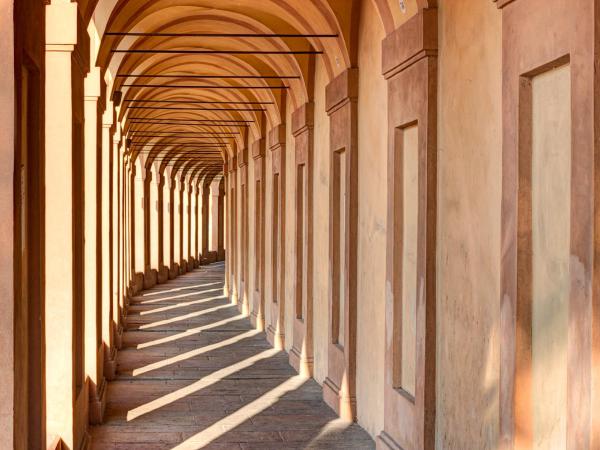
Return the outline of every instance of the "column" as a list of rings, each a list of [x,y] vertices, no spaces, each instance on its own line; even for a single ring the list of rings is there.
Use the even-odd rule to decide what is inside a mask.
[[[230,239],[227,246],[229,250],[230,286],[231,304],[238,304],[239,299],[238,292],[238,281],[237,246],[237,174],[237,157],[235,154],[231,160],[229,166],[229,173],[228,177],[230,193],[229,198],[230,219],[229,224],[229,233]]]
[[[210,186],[209,220],[209,251],[211,255],[211,261],[216,259],[213,254],[217,252],[218,248],[218,213],[219,191],[220,180],[213,180]]]
[[[188,266],[189,260],[189,227],[190,223],[189,219],[190,207],[190,195],[189,184],[186,180],[187,176],[182,176],[181,185],[182,223],[181,228],[182,232],[181,249],[181,263],[183,272],[187,272],[189,270]]]
[[[270,233],[271,239],[271,272],[270,276],[271,290],[270,306],[271,310],[269,325],[267,327],[267,339],[275,349],[285,349],[285,303],[284,299],[285,285],[285,241],[286,237],[285,228],[285,190],[286,182],[285,178],[286,126],[284,122],[270,130],[269,137],[272,165],[272,220]]]
[[[210,187],[204,182],[202,189],[202,260],[203,264],[207,264],[209,261],[208,253],[209,255],[209,209],[210,191]]]
[[[102,196],[100,185],[102,175],[101,170],[102,145],[100,129],[103,106],[99,100],[101,93],[101,76],[99,67],[94,67],[86,77],[84,86],[85,96],[84,106],[85,114],[85,153],[84,157],[85,173],[85,330],[85,363],[86,373],[89,378],[89,415],[90,423],[95,424],[101,423],[106,402],[105,380],[103,373],[102,318],[102,241],[98,239],[102,224],[102,211],[99,207],[98,198]]]
[[[147,192],[147,180],[150,174],[148,173],[140,155],[138,155],[133,166],[135,170],[131,196],[132,233],[135,235],[131,236],[132,248],[132,252],[131,256],[134,263],[133,275],[135,283],[135,294],[139,293],[144,288],[145,258],[147,237],[146,232],[146,217],[145,204]]]
[[[112,265],[112,314],[113,320],[112,325],[116,348],[120,348],[121,344],[122,328],[122,316],[121,301],[124,292],[123,288],[124,282],[123,243],[122,197],[123,183],[123,174],[124,170],[122,148],[120,144],[120,131],[118,125],[113,125],[116,131],[113,137],[112,150],[110,153],[111,175],[111,207],[110,211],[111,219]]]
[[[299,373],[311,377],[313,368],[313,333],[312,260],[313,248],[312,244],[313,202],[312,190],[313,182],[313,141],[314,103],[307,103],[294,112],[292,116],[292,133],[294,137],[295,150],[294,154],[296,170],[294,175],[295,179],[295,219],[294,248],[295,262],[294,266],[295,279],[293,297],[294,309],[293,341],[289,356],[290,363]]]
[[[84,300],[83,193],[84,171],[83,97],[73,98],[74,93],[82,96],[84,75],[88,70],[87,42],[78,40],[87,38],[77,10],[77,3],[61,3],[46,5],[46,49],[45,152],[52,157],[45,158],[45,325],[46,347],[45,361],[46,375],[46,426],[49,439],[59,436],[68,448],[80,448],[87,439],[86,427],[88,394],[85,381],[84,360]]]
[[[358,69],[348,69],[332,81],[326,88],[326,98],[327,112],[330,118],[330,149],[331,153],[330,176],[330,218],[329,222],[330,236],[330,289],[329,310],[330,314],[328,358],[328,375],[324,383],[324,401],[343,418],[353,421],[356,417],[356,294],[357,208],[357,127]]]
[[[159,221],[158,217],[159,213],[159,196],[161,196],[160,176],[158,174],[154,165],[152,166],[151,175],[152,179],[150,183],[148,199],[146,203],[147,205],[147,214],[149,221],[149,237],[148,241],[149,251],[150,254],[147,273],[153,273],[153,279],[155,285],[157,282],[157,272],[159,268],[159,249],[162,243],[159,237]]]
[[[259,330],[263,331],[265,327],[264,281],[265,281],[264,271],[265,267],[265,247],[264,243],[265,235],[264,229],[265,225],[265,216],[264,212],[265,196],[265,181],[264,177],[265,167],[265,153],[266,141],[264,137],[254,142],[252,146],[252,155],[254,162],[254,197],[255,201],[254,206],[254,258],[255,262],[254,269],[254,289],[252,295],[252,304],[251,324]],[[221,189],[219,189],[219,195],[221,195]]]
[[[192,250],[193,256],[196,262],[196,267],[200,265],[199,252],[199,248],[200,226],[201,220],[199,216],[201,211],[200,206],[200,199],[198,182],[197,178],[194,179],[192,184],[193,194],[193,223],[194,221],[193,230],[193,238]]]
[[[102,218],[101,222],[102,268],[102,338],[104,345],[104,375],[106,379],[113,379],[116,373],[116,349],[113,332],[114,311],[112,305],[113,275],[113,265],[112,258],[113,254],[112,243],[113,236],[111,207],[112,195],[111,153],[113,149],[110,131],[114,112],[112,102],[108,102],[106,110],[103,115],[102,128],[102,153],[101,157],[102,171],[102,190],[101,209]]]
[[[159,180],[158,185],[158,205],[157,203],[158,214],[157,218],[158,222],[158,283],[165,283],[168,279],[168,269],[165,263],[169,253],[168,245],[170,240],[169,237],[169,215],[168,211],[169,203],[169,189],[166,183],[164,174],[158,173]]]
[[[231,293],[231,284],[230,286],[231,272],[230,247],[230,220],[225,225],[224,238],[227,242],[227,246],[223,256],[225,261],[225,270],[224,291],[223,295],[229,297]],[[223,168],[223,184],[225,192],[229,190],[229,182],[230,178],[229,173],[229,160],[228,155],[225,155],[225,160]],[[223,209],[229,208],[229,196],[224,198],[224,201]]]
[[[248,162],[248,152],[247,148],[241,148],[238,153],[239,179],[239,205],[240,219],[237,232],[240,237],[238,242],[239,254],[238,281],[239,290],[238,307],[241,313],[245,315],[249,313],[249,305],[247,272],[248,262],[248,190],[247,182]]]
[[[223,177],[219,183],[218,209],[217,232],[217,260],[222,262],[225,258],[225,245],[224,241],[225,237],[225,233],[224,229],[225,225],[225,177]]]
[[[169,224],[169,279],[173,279],[179,275],[178,271],[179,267],[175,261],[176,237],[175,223],[176,223],[175,217],[177,210],[177,206],[175,203],[176,180],[174,175],[169,174],[168,180],[169,196],[168,214]]]

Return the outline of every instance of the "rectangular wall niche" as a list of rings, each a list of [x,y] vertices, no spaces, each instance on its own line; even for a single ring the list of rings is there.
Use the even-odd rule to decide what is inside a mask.
[[[295,315],[297,319],[302,321],[304,316],[304,295],[303,288],[305,284],[304,279],[306,257],[305,253],[306,245],[306,195],[305,191],[306,179],[306,167],[304,163],[297,166],[296,203],[296,278]]]
[[[346,233],[346,153],[344,148],[333,153],[333,203],[336,207],[333,212],[334,229],[333,278],[333,307],[332,336],[333,342],[342,347],[345,345],[345,303]]]
[[[570,281],[569,261],[570,257],[571,136],[571,81],[569,64],[532,77],[524,89],[530,90],[531,106],[531,273],[530,300],[523,295],[520,299],[531,309],[531,323],[527,325],[531,332],[531,378],[533,449],[566,449],[567,409],[567,347]],[[527,321],[528,314],[524,313],[520,320]]]
[[[279,215],[279,175],[277,172],[273,177],[273,193],[272,236],[272,302],[276,304],[278,301],[278,294],[279,286],[278,282],[279,276],[279,261],[278,254],[280,242]]]
[[[256,180],[255,185],[255,245],[256,261],[254,287],[256,292],[260,292],[261,288],[260,278],[261,274],[260,260],[261,238],[261,234],[262,206],[261,202],[262,198],[261,193],[261,180]]]
[[[402,283],[401,296],[396,298],[396,316],[400,319],[393,322],[395,327],[394,334],[395,338],[393,355],[394,387],[404,392],[414,402],[416,379],[416,310],[418,289],[417,288],[418,221],[419,199],[419,175],[418,128],[417,123],[409,126],[396,128],[395,141],[396,151],[401,161],[400,172],[396,178],[401,185],[402,194],[398,198],[397,210],[402,212],[398,219],[402,221],[401,261]]]

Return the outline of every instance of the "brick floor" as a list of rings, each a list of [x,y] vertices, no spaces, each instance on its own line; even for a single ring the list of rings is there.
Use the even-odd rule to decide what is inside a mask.
[[[356,424],[341,421],[322,401],[322,389],[314,380],[299,377],[289,364],[287,354],[273,350],[266,341],[264,334],[253,330],[249,322],[222,294],[224,271],[223,263],[215,263],[144,292],[133,300],[128,313],[122,348],[118,353],[118,377],[109,384],[105,424],[90,429],[93,449],[147,450],[162,449],[235,449],[239,450],[298,449],[372,449],[375,445],[367,433]]]

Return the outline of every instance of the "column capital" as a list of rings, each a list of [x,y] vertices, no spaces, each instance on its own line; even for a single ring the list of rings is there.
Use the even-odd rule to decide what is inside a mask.
[[[349,102],[352,101],[356,102],[358,99],[358,85],[359,75],[358,68],[349,68],[339,75],[326,86],[326,109],[329,116]]]
[[[292,126],[291,128],[293,136],[296,137],[300,134],[308,130],[313,128],[314,124],[314,102],[308,102],[301,106],[292,113]]]
[[[266,145],[266,140],[264,137],[259,139],[252,144],[252,156],[254,160],[257,160],[264,157],[265,153]]]
[[[46,36],[46,47],[52,47],[51,51],[73,51],[74,47],[77,43],[78,4],[70,2],[63,2],[59,3],[51,3],[46,6],[46,28],[45,32]]]
[[[85,95],[84,97],[86,101],[97,101],[102,94],[101,91],[101,72],[99,67],[92,67],[84,80],[84,91]]]

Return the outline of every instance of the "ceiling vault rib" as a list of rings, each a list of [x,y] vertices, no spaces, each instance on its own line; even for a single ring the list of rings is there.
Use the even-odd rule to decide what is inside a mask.
[[[130,84],[123,84],[122,87],[140,87],[163,88],[172,88],[195,89],[258,89],[287,89],[290,87],[285,85],[279,86],[248,86],[244,85],[238,86],[207,85],[183,85],[155,84],[135,83]]]
[[[229,55],[316,55],[323,54],[323,51],[319,50],[210,50],[204,49],[200,50],[184,49],[111,49],[110,53],[130,53],[153,54],[213,54],[220,55],[224,54]]]
[[[117,78],[135,77],[140,78],[177,78],[200,79],[299,79],[302,77],[295,75],[254,75],[199,75],[187,74],[183,75],[171,74],[143,74],[121,73],[116,75]]]
[[[248,111],[252,112],[263,111],[267,110],[263,108],[229,108],[225,107],[215,108],[207,108],[199,107],[193,108],[179,107],[157,106],[128,106],[127,109],[139,109],[162,110],[170,110],[193,111]]]
[[[194,100],[162,100],[140,99],[124,99],[123,102],[140,103],[170,103],[193,104],[215,104],[238,105],[274,105],[275,103],[271,101],[216,101]]]
[[[338,38],[340,34],[315,34],[293,33],[177,33],[155,32],[132,32],[110,31],[103,34],[106,36],[123,36],[146,37],[199,37],[222,38]]]

